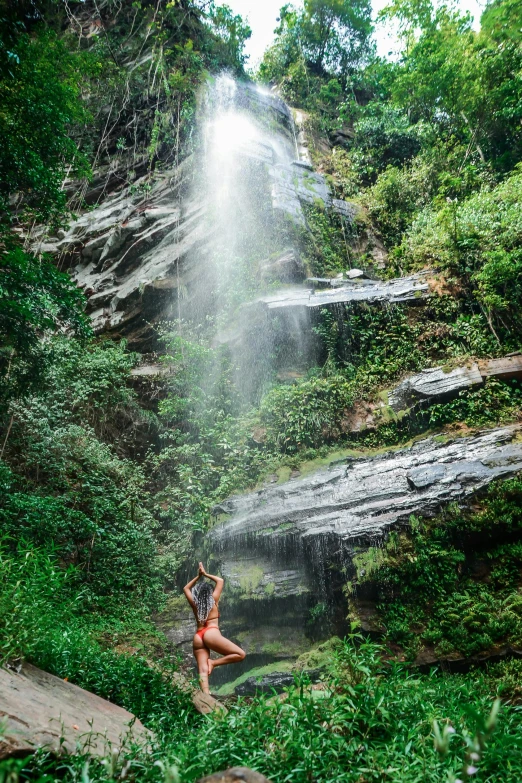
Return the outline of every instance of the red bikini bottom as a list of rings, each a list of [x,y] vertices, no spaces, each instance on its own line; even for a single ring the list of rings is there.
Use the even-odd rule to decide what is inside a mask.
[[[205,625],[204,627],[196,631],[196,635],[200,637],[203,642],[204,638],[204,637],[207,631],[213,628],[219,630],[217,626],[211,626]]]

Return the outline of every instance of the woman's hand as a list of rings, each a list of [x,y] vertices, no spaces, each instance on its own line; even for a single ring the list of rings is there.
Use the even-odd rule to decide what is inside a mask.
[[[198,573],[199,571],[199,576],[206,576],[206,572],[204,566],[202,562],[199,563],[199,568]]]

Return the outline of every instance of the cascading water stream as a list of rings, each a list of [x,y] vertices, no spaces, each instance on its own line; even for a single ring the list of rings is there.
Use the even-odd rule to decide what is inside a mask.
[[[205,204],[199,219],[204,226],[205,242],[199,247],[194,266],[198,271],[190,285],[190,305],[180,307],[181,319],[197,326],[207,325],[215,347],[225,347],[225,362],[231,372],[238,406],[248,407],[257,402],[274,380],[278,367],[278,355],[285,351],[285,362],[295,363],[309,352],[310,332],[306,313],[302,324],[300,315],[292,312],[287,315],[295,324],[287,331],[282,320],[268,319],[263,308],[244,307],[269,289],[265,266],[294,244],[303,217],[294,184],[304,171],[296,167],[295,130],[290,110],[280,99],[255,85],[238,83],[225,74],[209,83],[199,109],[199,147],[193,185],[193,201]],[[219,385],[223,371],[223,352],[206,382],[211,386]],[[283,348],[285,333],[293,336]]]
[[[273,317],[264,305],[251,304],[270,291],[270,279],[265,270],[282,255],[295,252],[306,226],[303,204],[313,204],[319,199],[326,207],[333,202],[322,177],[314,173],[308,161],[296,160],[297,142],[291,111],[282,100],[252,84],[240,84],[224,74],[210,83],[199,109],[199,146],[192,188],[192,203],[204,204],[198,218],[205,229],[200,233],[206,238],[197,249],[188,305],[181,306],[182,328],[206,329],[206,338],[213,344],[215,360],[204,381],[206,397],[231,378],[234,416],[257,404],[283,368],[308,368],[313,362],[314,337],[307,308],[291,308]],[[308,554],[300,541],[296,551],[289,552],[288,542],[276,537],[268,549],[266,537],[244,560],[239,543],[236,554],[223,567],[228,586],[223,615],[225,631],[246,644],[249,652],[248,667],[275,654],[276,647],[289,656],[307,648],[305,621],[309,608],[311,591],[306,570],[287,563],[307,559],[314,563],[314,600],[319,606],[317,593],[326,598],[325,547],[315,539]],[[245,588],[252,601],[234,601],[234,590]],[[222,669],[218,677],[237,677],[237,672]],[[259,597],[269,600],[275,594],[269,611]],[[220,557],[218,546],[212,554]],[[306,276],[303,267],[300,282]],[[274,614],[280,619],[274,626]]]

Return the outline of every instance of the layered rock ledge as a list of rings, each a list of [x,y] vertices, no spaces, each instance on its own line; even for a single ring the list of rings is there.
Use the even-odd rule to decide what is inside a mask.
[[[430,295],[429,279],[431,272],[422,272],[405,278],[400,278],[388,281],[362,279],[353,281],[347,281],[334,288],[319,290],[312,288],[293,288],[283,289],[267,296],[260,297],[258,301],[262,303],[270,310],[280,310],[290,308],[317,308],[346,303],[369,302],[387,302],[392,304],[405,303],[413,303],[424,299]]]
[[[462,391],[482,385],[489,378],[496,378],[500,380],[522,379],[522,353],[503,358],[473,362],[465,366],[447,370],[443,367],[428,369],[414,376],[407,378],[396,388],[390,393],[388,402],[391,408],[397,412],[408,409],[419,402],[425,401],[429,403],[450,399],[456,396]]]
[[[215,528],[208,536],[213,547],[228,550],[248,545],[250,539],[268,552],[278,539],[299,539],[305,543],[315,539],[334,538],[342,542],[371,542],[381,537],[397,523],[406,522],[412,514],[425,515],[435,513],[444,503],[464,501],[496,479],[510,477],[522,470],[522,428],[512,426],[500,429],[482,431],[474,436],[449,440],[442,437],[425,439],[408,448],[367,459],[347,459],[309,477],[296,479],[278,487],[271,487],[243,496],[232,498],[218,507],[216,513],[228,515],[229,519]]]

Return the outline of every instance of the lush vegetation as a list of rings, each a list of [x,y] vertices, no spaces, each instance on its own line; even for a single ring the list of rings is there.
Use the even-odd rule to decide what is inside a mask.
[[[158,731],[158,743],[150,755],[135,751],[102,763],[79,757],[56,760],[41,754],[32,759],[1,763],[0,774],[15,780],[87,779],[99,782],[132,775],[144,780],[177,780],[188,783],[213,770],[248,764],[281,783],[290,777],[299,783],[311,780],[372,781],[399,780],[412,783],[422,780],[444,781],[462,779],[493,780],[500,774],[507,783],[518,781],[521,772],[519,707],[494,701],[500,692],[506,702],[517,697],[516,668],[507,664],[485,673],[474,672],[465,677],[440,674],[414,675],[398,665],[383,663],[383,648],[353,636],[331,653],[328,679],[320,689],[312,688],[302,676],[283,698],[264,697],[230,704],[227,717],[194,718],[181,702],[175,702],[167,685],[159,689],[152,673],[145,688],[140,664],[113,663],[112,675],[124,676],[129,685],[128,693],[110,691],[118,702],[134,705],[136,712]],[[107,693],[108,673],[102,685],[108,661],[94,677],[87,677],[90,686]],[[156,722],[157,715],[176,709],[176,721]],[[130,689],[144,688],[139,699]]]
[[[288,371],[282,323],[275,325],[278,347],[250,378],[240,379],[227,345],[215,346],[216,322],[165,324],[157,343],[166,373],[155,398],[139,399],[131,374],[139,359],[124,343],[93,338],[83,295],[57,260],[31,251],[45,221],[57,232],[79,211],[128,186],[146,195],[153,179],[192,151],[197,92],[208,73],[226,69],[245,78],[248,25],[227,7],[201,1],[28,0],[14,4],[0,0],[0,593],[0,663],[29,660],[132,711],[157,735],[154,749],[96,763],[79,756],[59,761],[43,755],[0,763],[0,780],[157,780],[190,782],[211,771],[239,764],[254,766],[274,781],[485,781],[521,779],[520,663],[511,661],[465,675],[421,674],[393,662],[399,656],[413,661],[420,653],[467,658],[505,645],[522,646],[520,479],[497,485],[471,509],[449,508],[434,520],[413,519],[409,531],[391,535],[385,547],[358,555],[346,589],[347,610],[357,624],[361,599],[374,601],[374,626],[390,649],[357,637],[335,643],[322,688],[312,688],[301,673],[286,697],[231,702],[227,717],[201,718],[172,676],[179,664],[150,620],[178,579],[197,532],[208,530],[213,506],[283,466],[289,471],[341,444],[359,449],[402,444],[414,435],[451,426],[475,428],[520,420],[522,393],[520,381],[495,381],[398,421],[384,404],[387,391],[407,373],[520,351],[522,298],[522,10],[517,0],[491,0],[476,33],[467,15],[428,0],[395,0],[382,13],[399,24],[402,55],[392,62],[375,56],[368,0],[313,0],[282,8],[274,45],[267,52],[256,79],[277,84],[284,97],[304,111],[315,164],[325,173],[336,196],[353,202],[354,222],[329,214],[319,202],[307,207],[305,228],[285,227],[311,275],[332,277],[358,265],[371,275],[390,277],[431,268],[432,297],[414,307],[365,305],[326,309],[314,317],[312,361],[300,360]],[[248,248],[235,265],[225,313],[227,320],[252,290],[257,248]],[[374,429],[355,433],[354,417],[374,411]],[[275,238],[268,232],[259,243],[270,256]]]
[[[522,609],[520,587],[522,556],[520,537],[522,483],[517,479],[492,487],[483,503],[471,513],[457,508],[448,508],[442,517],[427,521],[414,519],[409,532],[391,535],[384,549],[371,549],[355,558],[357,573],[348,588],[356,607],[358,595],[370,594],[376,605],[375,623],[379,624],[389,641],[399,645],[413,658],[426,648],[440,656],[455,655],[466,658],[481,652],[507,645],[520,646],[522,630]]]

